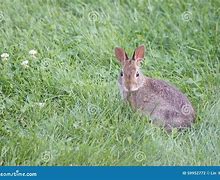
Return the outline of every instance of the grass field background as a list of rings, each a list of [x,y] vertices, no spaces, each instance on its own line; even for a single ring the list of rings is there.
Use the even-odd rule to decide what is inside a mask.
[[[0,0],[0,54],[9,53],[7,60],[0,62],[0,165],[7,165],[171,165],[220,165],[220,62],[219,58],[220,50],[220,1],[216,0],[174,1],[169,0],[141,1],[129,0],[113,1],[93,1],[67,0],[63,1],[41,0]],[[146,56],[142,68],[143,73],[148,76],[163,79],[175,85],[187,95],[192,102],[197,112],[197,119],[193,127],[185,132],[174,132],[169,134],[149,123],[147,117],[141,116],[122,102],[117,84],[117,78],[120,68],[114,56],[114,47],[121,46],[131,55],[136,47],[143,43],[146,47]],[[36,58],[29,56],[30,49],[37,50]],[[21,64],[28,59],[28,68]]]

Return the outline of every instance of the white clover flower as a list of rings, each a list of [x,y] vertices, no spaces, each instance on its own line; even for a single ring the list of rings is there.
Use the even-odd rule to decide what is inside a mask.
[[[37,50],[32,49],[32,50],[29,51],[29,55],[33,57],[34,58],[36,58]]]
[[[41,109],[42,108],[45,106],[45,103],[40,103],[42,102],[38,103],[38,105]]]
[[[2,61],[7,61],[9,57],[9,54],[8,53],[5,53],[1,54],[1,57]]]
[[[1,53],[1,58],[8,58],[9,56],[9,54],[7,53],[3,53],[2,55]]]
[[[28,68],[29,67],[28,63],[29,65],[29,61],[27,60],[23,61],[21,64],[24,68]]]
[[[154,8],[152,5],[148,5],[148,7],[147,7],[150,12],[152,12]]]

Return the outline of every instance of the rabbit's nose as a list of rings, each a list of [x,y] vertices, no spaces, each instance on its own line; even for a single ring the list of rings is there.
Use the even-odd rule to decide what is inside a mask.
[[[128,89],[129,92],[130,90],[130,81],[126,81],[125,85],[126,89]]]
[[[130,81],[126,84],[126,89],[127,87],[128,91],[131,91],[132,90],[134,85],[133,85],[131,81]]]

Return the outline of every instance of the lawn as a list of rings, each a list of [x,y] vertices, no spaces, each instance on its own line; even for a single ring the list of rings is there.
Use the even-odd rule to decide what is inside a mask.
[[[144,165],[220,165],[220,58],[220,1],[216,0],[174,1],[157,0],[145,1],[126,0],[116,1],[99,0],[95,1],[85,0],[0,0],[0,54],[6,53],[10,56],[0,59],[0,165],[70,165],[74,166],[83,165]],[[175,132],[168,134],[163,130],[149,123],[149,118],[142,116],[133,110],[121,99],[117,83],[120,67],[113,52],[116,46],[123,47],[131,57],[135,48],[142,43],[146,48],[145,59],[142,65],[142,71],[147,76],[165,80],[176,86],[188,96],[196,110],[197,114],[196,122],[191,129],[184,132]],[[29,55],[29,50],[36,50],[35,55]]]

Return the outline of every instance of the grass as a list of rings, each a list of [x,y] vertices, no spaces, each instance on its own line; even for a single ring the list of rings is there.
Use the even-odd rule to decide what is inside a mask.
[[[67,0],[63,1],[47,0],[0,0],[0,54],[7,52],[10,56],[6,62],[0,62],[0,165],[7,165],[220,165],[220,118],[220,62],[219,58],[220,50],[220,1],[216,0],[208,1],[161,1],[139,1],[131,0],[111,1]],[[193,127],[185,132],[168,134],[159,128],[149,123],[147,117],[141,116],[127,105],[122,102],[117,85],[117,78],[120,68],[114,56],[114,47],[119,46],[124,47],[131,56],[135,47],[143,43],[147,48],[146,56],[142,69],[145,75],[168,81],[174,84],[186,94],[192,102],[197,112],[197,120]],[[36,49],[39,53],[33,58],[27,53],[32,49]],[[25,68],[20,64],[25,60],[29,60],[29,67]]]

